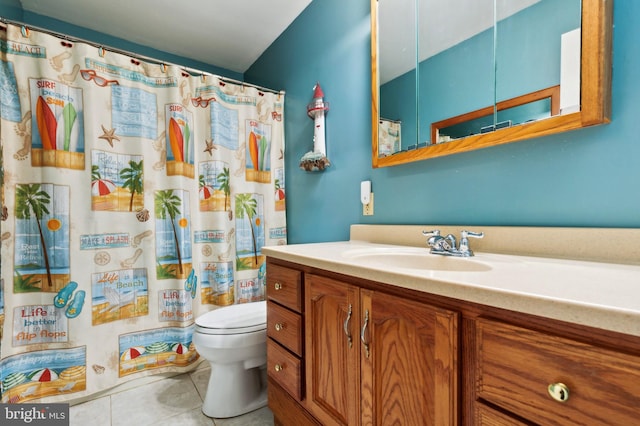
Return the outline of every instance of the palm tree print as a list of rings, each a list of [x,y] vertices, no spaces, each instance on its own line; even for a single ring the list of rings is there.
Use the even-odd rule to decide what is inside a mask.
[[[183,268],[180,248],[175,223],[175,218],[181,214],[179,207],[182,205],[182,199],[173,193],[173,190],[161,190],[156,192],[155,197],[155,209],[156,217],[165,221],[169,216],[173,232],[179,267],[179,273],[183,275]]]
[[[47,274],[47,279],[49,287],[53,286],[50,266],[47,248],[45,242],[41,221],[44,215],[49,213],[47,206],[51,200],[51,196],[45,191],[41,189],[41,184],[18,184],[16,187],[16,219],[30,220],[32,211],[36,219],[36,223],[38,228],[45,266]]]
[[[254,257],[254,262],[257,266],[258,259],[257,258],[257,246],[255,233],[253,225],[253,219],[257,212],[257,203],[256,199],[252,197],[252,194],[248,193],[236,194],[236,217],[239,219],[244,219],[245,215],[248,217],[252,238]]]
[[[92,165],[91,174],[91,181],[93,182],[97,181],[101,179],[101,175],[99,171],[99,166],[95,165]]]
[[[129,167],[121,169],[119,173],[121,178],[125,180],[124,181],[121,187],[130,189],[131,194],[129,206],[129,211],[133,211],[133,204],[135,193],[142,193],[143,189],[143,159],[136,163],[134,160],[129,160]]]
[[[217,179],[220,185],[220,189],[225,193],[225,201],[224,210],[226,211],[229,200],[230,194],[230,183],[229,168],[224,166],[223,172],[218,174]]]

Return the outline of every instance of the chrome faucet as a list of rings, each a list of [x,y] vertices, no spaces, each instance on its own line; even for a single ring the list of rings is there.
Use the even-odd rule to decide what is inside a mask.
[[[440,255],[462,257],[469,257],[473,256],[473,252],[469,246],[469,237],[476,238],[483,238],[484,234],[483,231],[479,233],[465,230],[461,231],[461,237],[459,246],[456,245],[456,238],[454,235],[450,234],[444,237],[440,235],[440,230],[422,231],[424,236],[430,236],[426,243],[430,248],[430,253]]]
[[[440,230],[434,230],[430,231],[424,231],[422,232],[424,236],[428,236],[430,237],[427,241],[427,245],[431,248],[431,252],[447,252],[451,250],[452,246],[449,241],[440,235]],[[455,241],[453,246],[455,248]]]

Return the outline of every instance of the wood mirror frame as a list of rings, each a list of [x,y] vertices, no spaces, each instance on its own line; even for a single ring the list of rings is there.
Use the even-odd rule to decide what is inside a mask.
[[[378,157],[379,104],[378,50],[377,43],[378,13],[377,0],[371,0],[371,64],[372,112],[372,167],[376,168],[392,166],[489,147],[610,122],[611,102],[611,70],[613,0],[582,0],[581,39],[581,107],[580,111],[552,117],[490,132],[471,136],[443,143],[430,145],[412,150],[399,152],[385,157]]]

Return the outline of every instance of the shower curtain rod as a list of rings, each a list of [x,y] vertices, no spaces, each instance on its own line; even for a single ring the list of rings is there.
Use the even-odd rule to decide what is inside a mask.
[[[28,24],[21,22],[5,18],[0,15],[0,23],[11,24],[20,26],[58,37],[71,42],[80,42],[85,43],[97,48],[102,48],[110,51],[116,53],[153,63],[157,65],[169,65],[177,67],[187,72],[192,75],[209,76],[217,77],[224,82],[232,83],[255,88],[258,90],[282,95],[286,94],[284,90],[279,91],[226,77],[169,62],[164,61],[128,51],[107,46],[81,38],[71,36]]]

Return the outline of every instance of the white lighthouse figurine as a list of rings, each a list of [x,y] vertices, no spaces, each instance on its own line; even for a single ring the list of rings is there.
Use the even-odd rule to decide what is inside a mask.
[[[313,151],[307,152],[302,158],[300,164],[300,168],[306,171],[320,171],[331,165],[326,155],[325,130],[325,115],[329,108],[329,103],[323,101],[324,95],[319,83],[316,83],[314,90],[314,96],[313,100],[307,107],[308,116],[314,120],[314,138]]]

